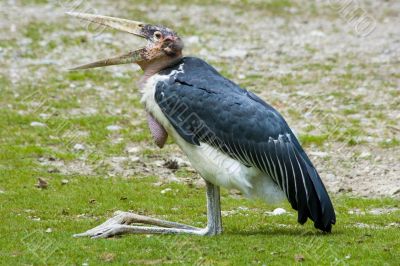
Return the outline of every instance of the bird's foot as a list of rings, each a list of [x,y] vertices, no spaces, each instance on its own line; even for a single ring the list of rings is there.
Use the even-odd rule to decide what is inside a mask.
[[[102,224],[83,233],[75,234],[74,237],[106,238],[129,233],[144,234],[181,234],[204,235],[215,235],[221,233],[221,229],[207,227],[203,229],[182,224],[158,219],[136,214],[128,212],[116,211],[114,216]],[[133,223],[155,225],[153,226],[149,226],[129,225]]]
[[[132,214],[128,212],[118,211],[114,212],[114,216],[98,226],[86,231],[86,232],[81,233],[72,235],[75,237],[83,237],[85,236],[94,237],[102,232],[106,232],[106,229],[114,228],[120,225],[132,224]]]

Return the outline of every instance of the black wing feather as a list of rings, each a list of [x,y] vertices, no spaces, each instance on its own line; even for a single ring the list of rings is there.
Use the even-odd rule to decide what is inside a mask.
[[[243,89],[232,82],[222,77],[216,70],[200,59],[194,58],[184,58],[179,64],[163,71],[159,74],[170,75],[168,80],[157,82],[155,98],[162,111],[182,138],[194,145],[200,145],[201,142],[205,142],[246,165],[258,168],[272,178],[277,185],[284,191],[292,207],[298,211],[298,220],[302,225],[309,218],[314,221],[315,227],[329,232],[335,221],[335,214],[332,204],[324,186],[317,172],[296,138],[283,118],[278,112],[254,94]],[[183,64],[183,71],[176,71]]]

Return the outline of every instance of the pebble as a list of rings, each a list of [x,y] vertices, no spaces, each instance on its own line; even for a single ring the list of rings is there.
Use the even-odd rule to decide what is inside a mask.
[[[327,152],[311,151],[309,154],[313,156],[320,157],[320,158],[324,158],[328,156],[328,153]]]
[[[364,159],[368,158],[372,155],[371,154],[370,152],[362,152],[359,157],[359,158]]]
[[[164,194],[172,190],[171,188],[167,188],[163,190],[162,189],[161,194]]]
[[[285,209],[281,208],[276,208],[276,210],[275,208],[271,214],[274,215],[281,215],[286,213],[287,211]]]
[[[44,231],[47,233],[51,233],[52,231],[52,229],[50,228],[48,228]]]
[[[129,160],[132,162],[136,162],[140,161],[140,157],[136,156],[129,156]]]
[[[112,131],[118,131],[122,129],[123,128],[117,125],[110,125],[106,127],[107,130]]]
[[[84,151],[85,149],[84,145],[82,144],[80,144],[78,143],[74,145],[73,148],[75,151]]]
[[[325,37],[326,35],[324,32],[315,30],[313,31],[311,31],[310,34],[311,36],[318,37]]]
[[[36,187],[42,189],[46,189],[48,186],[48,182],[44,179],[39,177],[38,180],[37,185],[36,183]]]
[[[65,179],[62,179],[61,182],[62,185],[65,185],[69,183],[69,180]]]
[[[179,167],[185,167],[190,166],[190,162],[187,161],[179,157],[173,157],[172,160],[176,161]]]
[[[158,167],[163,167],[165,162],[162,160],[156,160],[152,162],[152,164]]]
[[[194,186],[197,188],[203,188],[207,185],[206,184],[203,178],[199,178],[194,182]]]
[[[44,127],[48,126],[44,123],[33,121],[35,122],[31,122],[30,125],[30,126],[35,127]]]
[[[45,113],[42,113],[38,115],[43,119],[47,119],[51,116],[50,115]]]

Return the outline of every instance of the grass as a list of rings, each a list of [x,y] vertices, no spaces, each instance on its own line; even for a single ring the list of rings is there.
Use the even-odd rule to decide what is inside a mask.
[[[332,234],[322,234],[313,229],[309,222],[304,226],[297,225],[295,212],[280,216],[269,216],[264,213],[276,207],[257,201],[249,201],[242,198],[235,198],[223,190],[222,199],[222,210],[240,210],[229,216],[223,218],[225,230],[223,235],[214,237],[172,236],[154,236],[134,235],[105,240],[75,239],[70,236],[74,233],[80,232],[95,226],[109,217],[117,210],[128,210],[200,226],[205,224],[205,202],[203,189],[190,188],[186,185],[170,184],[158,187],[152,184],[158,179],[153,176],[137,179],[128,179],[79,176],[69,176],[70,183],[62,185],[61,180],[67,177],[60,174],[49,174],[27,160],[17,167],[11,165],[0,170],[1,178],[0,187],[5,191],[1,196],[0,214],[3,222],[0,227],[2,237],[0,240],[2,264],[10,265],[23,264],[39,265],[44,264],[54,265],[62,261],[67,265],[87,263],[93,265],[107,263],[116,265],[161,263],[166,264],[192,264],[196,263],[237,265],[250,264],[292,264],[296,255],[304,257],[304,264],[357,264],[380,265],[383,261],[390,265],[395,265],[400,259],[399,229],[389,224],[399,222],[400,214],[399,210],[389,214],[374,215],[367,212],[375,208],[399,208],[400,202],[392,199],[363,199],[344,196],[334,199],[338,222]],[[43,177],[48,179],[50,184],[46,190],[34,187],[35,177]],[[367,214],[361,215],[348,214],[354,207]],[[165,194],[159,193],[167,187],[173,189]],[[27,150],[31,156],[35,151]],[[290,209],[287,204],[282,207]],[[50,227],[52,232],[46,232]],[[363,228],[362,224],[370,227]]]
[[[125,49],[114,44],[92,40],[79,23],[57,13],[68,7],[45,0],[21,0],[19,6],[27,5],[31,8],[55,4],[53,19],[47,20],[48,14],[15,21],[18,31],[12,34],[1,32],[0,50],[4,65],[0,67],[0,175],[0,265],[152,265],[156,264],[181,265],[280,265],[295,264],[318,265],[397,265],[400,260],[400,200],[391,198],[367,199],[343,193],[332,196],[337,215],[337,223],[332,234],[323,234],[314,229],[310,222],[302,226],[296,223],[296,214],[287,203],[272,205],[256,200],[251,201],[222,189],[222,209],[230,214],[223,218],[224,234],[214,237],[133,235],[104,240],[74,239],[72,234],[87,230],[106,220],[117,210],[126,210],[198,226],[205,226],[205,190],[194,185],[197,174],[184,167],[174,172],[175,177],[189,181],[185,183],[161,183],[165,168],[150,168],[152,161],[169,159],[172,154],[182,156],[172,144],[159,151],[153,144],[135,85],[141,73],[126,70],[119,75],[108,69],[77,72],[64,71],[65,66],[42,63],[41,59],[72,64],[86,62],[73,48],[81,47],[90,54]],[[227,77],[256,92],[281,111],[298,132],[304,148],[327,152],[326,144],[345,145],[354,151],[356,158],[366,147],[383,153],[394,154],[400,145],[400,139],[392,132],[398,132],[398,123],[389,112],[399,107],[398,73],[380,70],[381,65],[362,62],[362,57],[345,53],[335,54],[323,61],[314,60],[313,55],[321,55],[320,48],[311,43],[295,48],[306,55],[281,54],[277,65],[290,66],[290,73],[278,74],[271,69],[254,69],[252,64],[258,62],[257,54],[270,44],[247,38],[242,42],[253,42],[258,51],[250,49],[247,60],[215,59],[212,63]],[[117,15],[174,26],[182,36],[201,36],[201,43],[186,48],[196,55],[206,48],[208,53],[216,55],[221,51],[208,43],[216,33],[233,45],[229,32],[231,27],[244,27],[261,35],[263,29],[251,28],[252,16],[277,16],[284,19],[280,34],[291,36],[292,21],[339,18],[334,9],[316,4],[285,0],[251,1],[134,1],[117,3],[110,15]],[[203,25],[178,9],[171,9],[175,16],[158,18],[153,12],[170,5],[185,8],[194,4],[214,9],[231,8],[240,21],[248,17],[248,27],[214,16]],[[118,173],[110,163],[110,158],[131,158],[125,148],[130,145],[141,147],[138,163],[127,161],[120,165],[126,171],[136,171],[126,176]],[[387,96],[387,106],[367,99],[367,95],[354,95],[358,87],[364,87],[377,98]],[[337,159],[329,149],[329,155],[319,162],[325,174],[331,170],[324,162]],[[266,213],[277,207],[284,207],[289,213],[279,216],[270,216]],[[47,189],[35,188],[38,178],[44,178],[49,184]],[[17,80],[7,73],[17,72],[15,65],[26,75]],[[375,215],[370,210],[391,208],[392,212]],[[108,125],[119,125],[121,130],[113,132],[107,130]],[[364,143],[367,136],[377,137],[377,143]],[[73,150],[76,143],[84,145],[85,151]],[[45,127],[31,127],[32,122],[43,122]],[[383,125],[393,126],[384,134],[380,134]],[[98,9],[106,13],[109,2]],[[367,84],[383,80],[371,89]],[[325,83],[320,82],[326,77],[331,78]],[[245,78],[239,79],[237,74],[244,74]],[[161,194],[167,187],[172,190]],[[64,178],[70,182],[63,185]]]
[[[52,167],[40,164],[40,158],[51,158],[69,163],[75,162],[84,154],[75,152],[69,147],[64,147],[69,137],[49,138],[49,134],[57,137],[53,129],[60,127],[65,120],[55,116],[45,121],[49,127],[32,129],[28,124],[38,118],[36,113],[22,115],[12,110],[5,110],[0,114],[2,131],[0,131],[2,150],[8,151],[0,154],[0,213],[2,220],[0,227],[1,264],[8,265],[28,264],[37,265],[55,265],[63,261],[65,265],[86,263],[90,265],[107,264],[113,265],[130,264],[220,264],[224,265],[267,264],[275,265],[296,263],[295,256],[304,258],[303,264],[339,265],[344,264],[356,265],[360,264],[379,265],[384,261],[389,265],[395,265],[398,260],[400,247],[398,225],[400,214],[398,210],[390,214],[374,215],[367,212],[376,208],[400,208],[400,201],[393,199],[372,199],[354,198],[344,195],[334,198],[338,221],[332,234],[322,234],[314,229],[311,223],[301,226],[296,223],[296,213],[291,210],[288,214],[280,216],[269,216],[264,213],[278,207],[258,201],[249,201],[241,197],[234,197],[223,189],[222,200],[222,210],[235,211],[232,215],[223,218],[225,231],[223,235],[215,237],[171,236],[146,236],[142,235],[103,240],[73,239],[71,234],[83,231],[95,226],[108,218],[117,210],[131,210],[140,213],[200,226],[205,224],[205,206],[204,189],[176,183],[154,186],[158,179],[154,174],[144,174],[124,179],[119,177],[107,178],[108,168],[100,165],[92,175],[64,174],[51,171]],[[125,143],[110,145],[109,140],[113,135],[104,129],[108,124],[118,124],[127,127],[119,134],[130,141],[151,141],[147,132],[131,127],[128,119],[108,114],[69,118],[70,130],[89,131],[89,135],[78,140],[95,149],[88,157],[87,164],[94,166],[109,156],[126,156],[124,150]],[[320,144],[327,139],[323,136],[305,135],[301,137],[305,144]],[[38,189],[35,185],[39,177],[47,179],[50,186],[46,189]],[[73,100],[69,105],[49,104],[60,111],[75,105]],[[186,177],[195,175],[181,168],[176,176]],[[156,149],[150,148],[143,151],[143,156],[155,156]],[[366,215],[348,214],[355,208]],[[69,184],[62,185],[61,179],[69,179]],[[164,188],[172,188],[169,192],[162,194]],[[283,204],[284,209],[290,210],[289,204]],[[28,103],[19,103],[21,108]]]

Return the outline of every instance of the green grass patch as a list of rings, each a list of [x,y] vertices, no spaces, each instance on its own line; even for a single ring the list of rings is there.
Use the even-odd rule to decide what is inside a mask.
[[[328,139],[329,135],[325,134],[319,135],[303,134],[299,136],[300,141],[302,145],[307,146],[314,144],[315,145],[320,146]]]
[[[396,138],[390,138],[392,139],[388,139],[384,141],[379,142],[379,146],[385,148],[391,148],[400,146],[400,141]]]
[[[264,214],[277,206],[230,196],[225,190],[222,194],[222,210],[238,210],[233,214],[223,218],[225,232],[218,237],[128,235],[120,238],[97,240],[72,238],[72,234],[86,230],[97,225],[111,216],[115,210],[131,210],[144,214],[200,226],[205,226],[205,207],[204,190],[177,184],[170,184],[159,187],[152,185],[158,178],[152,177],[125,179],[117,178],[105,179],[101,177],[67,176],[44,173],[31,165],[31,170],[27,167],[9,170],[0,169],[0,188],[2,189],[0,211],[3,221],[0,226],[0,231],[3,237],[0,239],[2,263],[10,265],[20,264],[51,265],[63,263],[67,265],[88,263],[96,265],[107,263],[114,265],[155,263],[168,264],[227,264],[232,265],[255,264],[294,264],[296,255],[304,257],[304,263],[329,265],[333,263],[378,265],[383,261],[394,266],[399,259],[399,229],[393,226],[399,221],[400,214],[398,210],[387,214],[375,215],[368,212],[375,208],[398,208],[400,203],[392,199],[372,200],[346,197],[334,198],[338,220],[332,234],[322,234],[314,229],[310,223],[300,227],[296,222],[296,212],[290,211],[288,215],[270,216]],[[34,185],[38,176],[43,176],[49,180],[49,187],[45,189],[37,189]],[[349,214],[355,208],[364,215]],[[71,181],[66,185],[60,184],[65,177]],[[163,195],[161,191],[166,188],[172,189]],[[289,204],[284,203],[283,207],[290,210]]]

